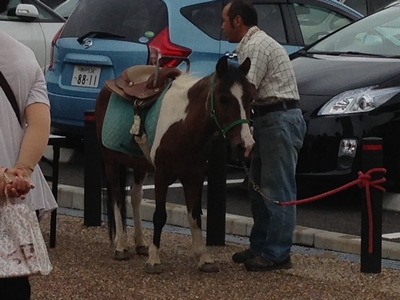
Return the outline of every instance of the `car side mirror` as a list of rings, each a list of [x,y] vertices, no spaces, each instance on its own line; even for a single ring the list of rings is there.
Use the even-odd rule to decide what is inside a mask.
[[[16,6],[15,14],[16,16],[22,18],[35,19],[39,17],[39,13],[37,8],[34,5],[30,4],[20,4]]]

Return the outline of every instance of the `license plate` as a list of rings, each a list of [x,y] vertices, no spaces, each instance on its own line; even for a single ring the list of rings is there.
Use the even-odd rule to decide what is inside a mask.
[[[75,67],[74,65],[73,77],[72,75],[71,85],[76,86],[91,87],[95,88],[98,87],[101,70],[101,67],[81,66],[76,65]]]

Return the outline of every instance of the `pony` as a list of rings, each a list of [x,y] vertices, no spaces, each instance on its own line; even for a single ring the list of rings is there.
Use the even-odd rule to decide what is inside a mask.
[[[149,255],[145,266],[145,273],[162,273],[162,267],[159,255],[162,230],[167,220],[166,205],[166,196],[169,185],[179,180],[183,187],[192,239],[192,250],[199,269],[205,272],[219,272],[219,267],[207,252],[201,229],[201,197],[204,180],[207,170],[207,160],[210,152],[213,137],[219,133],[224,135],[234,147],[241,147],[247,156],[254,144],[249,124],[251,105],[255,91],[254,85],[249,82],[246,76],[250,68],[250,59],[246,59],[241,65],[235,66],[229,63],[226,57],[221,57],[217,62],[215,72],[202,78],[198,78],[188,73],[182,73],[173,80],[162,101],[155,133],[154,141],[150,148],[150,158],[135,156],[109,149],[102,144],[102,129],[108,103],[112,93],[104,86],[98,95],[95,107],[95,118],[97,137],[100,144],[109,195],[107,202],[110,241],[114,240],[115,245],[114,258],[121,260],[128,259],[133,255],[128,252],[125,220],[126,216],[125,187],[123,172],[128,167],[133,169],[133,181],[130,194],[134,221],[134,239],[136,254]],[[155,195],[155,209],[153,217],[153,239],[149,248],[145,244],[141,222],[140,206],[143,194],[142,186],[147,173],[154,173]]]

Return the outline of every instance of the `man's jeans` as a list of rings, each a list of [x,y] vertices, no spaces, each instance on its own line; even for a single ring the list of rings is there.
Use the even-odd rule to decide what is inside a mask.
[[[254,119],[254,132],[255,146],[253,150],[251,165],[251,176],[260,187],[265,195],[274,200],[284,202],[295,200],[297,195],[295,176],[298,154],[302,146],[306,130],[306,125],[300,109],[293,109],[285,111],[272,112]],[[284,261],[289,255],[292,244],[293,234],[296,224],[296,206],[281,206],[271,203],[254,190],[249,184],[249,196],[252,202],[252,211],[254,222],[250,238],[250,248],[254,253],[274,262]]]

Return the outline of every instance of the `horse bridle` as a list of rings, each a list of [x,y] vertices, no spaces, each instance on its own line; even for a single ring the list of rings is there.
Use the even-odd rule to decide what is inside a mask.
[[[216,113],[214,107],[214,90],[215,72],[212,78],[212,80],[210,93],[211,103],[211,116],[217,126],[225,139],[226,137],[226,133],[230,130],[237,125],[244,123],[250,124],[250,121],[247,119],[239,119],[233,122],[229,125],[224,128],[222,128],[217,118]]]

